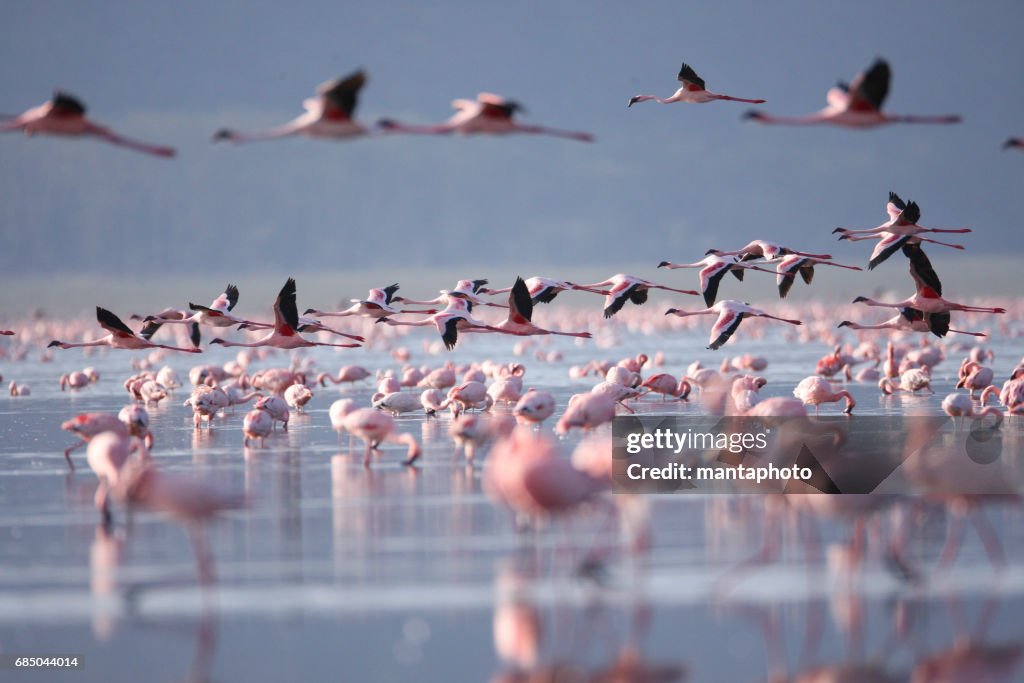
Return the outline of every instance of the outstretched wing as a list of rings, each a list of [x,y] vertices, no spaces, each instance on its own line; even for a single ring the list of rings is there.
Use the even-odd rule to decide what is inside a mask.
[[[881,233],[885,235],[876,245],[869,261],[868,270],[872,270],[877,266],[886,260],[908,242],[911,236],[892,233]]]
[[[455,347],[458,337],[458,327],[459,318],[455,317],[451,317],[445,322],[442,331],[442,340],[447,350],[451,350]]]
[[[486,279],[479,279],[471,281],[473,294],[478,294],[483,287],[488,284],[489,281]]]
[[[115,336],[128,337],[135,337],[134,333],[120,318],[110,311],[101,307],[97,306],[96,311],[97,320],[101,327],[102,327]]]
[[[481,114],[488,118],[511,119],[517,111],[521,111],[524,109],[518,102],[507,100],[501,96],[488,93],[480,93],[476,99],[481,106]]]
[[[238,301],[239,293],[238,289],[235,285],[229,284],[223,293],[216,298],[211,304],[209,308],[215,310],[223,312],[228,312],[232,310]]]
[[[891,220],[898,218],[899,216],[906,207],[905,202],[895,193],[890,191],[889,196],[889,200],[886,206],[886,210]]]
[[[509,295],[508,303],[509,305],[509,320],[518,324],[523,324],[530,323],[532,319],[533,303],[527,286],[521,277],[517,277]]]
[[[883,59],[877,59],[868,70],[856,76],[850,86],[850,97],[847,109],[855,111],[880,111],[888,92],[891,75],[890,66]]]
[[[398,283],[395,283],[387,287],[380,289],[384,294],[384,299],[386,304],[390,305],[395,294],[400,288]]]
[[[702,78],[698,76],[694,69],[684,62],[677,76],[677,80],[687,86],[687,90],[705,90],[705,82]]]
[[[350,120],[357,105],[359,91],[365,85],[367,78],[364,71],[359,70],[344,77],[326,82],[317,88],[317,92],[323,99],[325,104],[324,113],[326,118],[334,120]]]
[[[294,278],[288,278],[274,303],[275,323],[275,329],[280,335],[291,336],[295,334],[299,326],[298,314],[296,303],[296,284]]]
[[[937,295],[942,296],[942,284],[930,261],[919,243],[906,243],[901,250],[909,260],[909,267],[910,273],[915,282],[918,292],[924,287],[931,288]]]
[[[711,331],[708,348],[714,350],[719,348],[730,339],[737,329],[742,321],[744,315],[724,308],[720,313]]]

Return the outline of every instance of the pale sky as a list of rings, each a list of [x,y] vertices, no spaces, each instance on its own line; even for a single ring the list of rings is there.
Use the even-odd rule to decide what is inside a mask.
[[[525,276],[540,266],[595,266],[651,262],[695,260],[709,247],[737,248],[757,236],[809,251],[831,250],[842,262],[864,262],[870,247],[834,243],[834,226],[872,227],[882,222],[889,189],[921,203],[923,225],[976,228],[972,235],[956,235],[975,255],[1020,250],[1019,226],[1024,210],[1024,154],[999,150],[1005,137],[1024,134],[1022,2],[566,2],[183,3],[63,2],[6,3],[0,37],[0,111],[15,113],[45,101],[56,86],[83,98],[93,117],[135,137],[178,147],[176,160],[155,159],[95,142],[0,135],[0,266],[6,275],[87,272],[133,277],[143,273],[210,273],[217,282],[260,270],[296,273],[358,267],[424,267],[465,268],[474,277],[521,267]],[[342,142],[290,139],[235,147],[208,142],[219,127],[252,129],[282,122],[297,114],[318,83],[361,67],[370,74],[356,116],[367,123],[385,116],[426,124],[449,117],[451,100],[489,90],[523,102],[526,122],[593,132],[595,144],[548,138],[392,138]],[[877,55],[889,60],[894,74],[886,111],[909,114],[961,114],[965,123],[955,126],[897,126],[865,132],[826,128],[772,128],[741,121],[745,103],[625,105],[634,93],[672,94],[680,62],[685,60],[718,92],[768,100],[764,111],[790,115],[818,110],[829,87],[868,66]]]

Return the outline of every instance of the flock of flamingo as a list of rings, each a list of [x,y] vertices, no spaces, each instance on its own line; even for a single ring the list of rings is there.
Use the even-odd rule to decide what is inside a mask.
[[[534,520],[578,509],[601,498],[611,487],[610,435],[604,426],[621,410],[632,412],[637,401],[651,394],[683,404],[696,390],[705,411],[721,414],[807,416],[807,407],[845,400],[846,414],[855,408],[854,396],[832,380],[875,381],[884,393],[928,390],[932,368],[945,359],[945,348],[927,341],[917,345],[906,342],[906,334],[986,336],[986,331],[953,328],[952,316],[1003,315],[1006,308],[974,306],[945,299],[940,279],[924,251],[925,244],[964,249],[929,235],[970,232],[969,228],[921,227],[921,206],[890,192],[885,223],[870,229],[835,228],[840,241],[876,240],[866,268],[874,270],[900,251],[906,259],[916,293],[900,301],[886,302],[858,296],[853,303],[895,309],[898,314],[879,325],[836,319],[834,311],[804,310],[799,318],[783,300],[773,313],[718,295],[727,273],[742,282],[748,272],[775,274],[779,298],[784,300],[799,277],[810,285],[818,265],[859,271],[862,267],[835,262],[830,254],[800,251],[758,238],[737,250],[712,250],[693,263],[660,262],[658,269],[699,269],[699,289],[684,289],[621,273],[588,285],[544,277],[518,278],[508,287],[490,288],[486,279],[464,279],[433,297],[414,299],[398,296],[399,284],[373,289],[341,310],[308,308],[299,314],[296,280],[287,279],[272,305],[272,322],[238,315],[239,289],[231,284],[210,303],[137,314],[138,332],[107,308],[96,307],[96,320],[106,334],[96,339],[87,325],[34,322],[22,330],[3,330],[2,335],[17,335],[10,356],[17,357],[49,336],[44,358],[59,349],[102,347],[151,352],[124,385],[132,401],[119,415],[85,412],[61,426],[82,439],[63,454],[73,470],[72,450],[87,443],[87,462],[99,480],[95,501],[105,524],[112,524],[111,499],[174,515],[195,532],[218,511],[244,504],[240,497],[194,478],[162,471],[155,461],[146,407],[167,399],[182,384],[171,367],[156,368],[166,352],[200,353],[204,326],[218,333],[208,344],[242,349],[229,363],[196,365],[188,375],[193,389],[187,401],[195,429],[210,428],[230,407],[256,400],[240,425],[245,448],[258,447],[306,406],[320,386],[377,378],[378,387],[369,407],[341,397],[329,407],[333,429],[364,441],[363,463],[369,467],[385,442],[400,443],[407,466],[418,462],[423,452],[415,437],[399,430],[401,414],[424,413],[431,419],[450,413],[450,435],[471,463],[488,451],[485,482],[494,502]],[[761,398],[767,359],[748,355],[725,359],[718,370],[694,364],[678,375],[661,371],[665,354],[639,354],[614,362],[596,360],[568,369],[573,379],[598,374],[599,384],[571,397],[556,421],[555,432],[593,431],[569,460],[560,457],[557,442],[539,426],[560,410],[551,392],[524,387],[525,364],[494,362],[416,366],[401,341],[417,326],[436,329],[438,345],[450,350],[467,334],[498,334],[519,338],[518,353],[534,347],[539,363],[559,360],[559,352],[524,338],[557,335],[586,340],[615,334],[605,320],[621,314],[637,329],[655,332],[689,329],[694,316],[714,316],[707,347],[718,351],[747,319],[753,335],[769,322],[810,329],[798,339],[824,341],[835,347],[787,397]],[[521,105],[489,93],[452,103],[458,113],[439,125],[417,125],[386,119],[368,127],[352,118],[367,75],[361,71],[321,85],[301,116],[277,128],[251,133],[222,129],[213,139],[238,143],[297,135],[319,138],[346,138],[382,134],[544,134],[591,142],[590,134],[523,124],[516,119]],[[887,62],[878,60],[861,75],[828,91],[828,106],[816,114],[788,119],[751,111],[746,118],[764,124],[823,124],[859,128],[892,124],[957,123],[959,116],[897,116],[882,111],[891,75]],[[50,102],[0,122],[0,130],[94,138],[156,156],[173,157],[174,149],[132,140],[88,119],[82,102],[59,91]],[[1018,365],[1001,387],[995,385],[988,350],[974,345],[960,367],[958,386],[970,391],[949,396],[941,407],[954,416],[1004,415],[985,403],[995,393],[1007,414],[1024,415],[1024,364]],[[323,347],[350,349],[367,344],[386,346],[404,366],[399,372],[371,370],[354,364],[314,376],[307,357],[285,366],[250,372],[250,364],[278,350]],[[669,98],[637,94],[628,103],[765,102],[712,93],[692,68],[684,63],[677,78],[683,85]],[[541,327],[534,314],[565,291],[604,297],[599,316],[589,310],[563,311]],[[702,298],[705,308],[671,307],[660,314],[643,309],[652,290]],[[840,328],[899,332],[884,348],[867,335],[857,347],[843,346]],[[82,390],[99,378],[87,369],[61,377],[61,390]],[[212,580],[212,563],[203,542],[196,541],[201,580]],[[27,396],[29,388],[11,381],[10,394]],[[232,328],[254,336],[226,338]],[[494,308],[501,319],[477,317]],[[1021,149],[1020,139],[1011,139],[1005,146]]]

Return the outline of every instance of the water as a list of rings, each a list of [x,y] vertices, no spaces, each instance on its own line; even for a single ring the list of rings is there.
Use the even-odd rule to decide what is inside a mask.
[[[956,563],[935,571],[952,515],[940,505],[929,509],[914,534],[909,556],[924,578],[910,583],[886,566],[882,539],[908,507],[895,506],[866,521],[867,554],[858,570],[843,571],[855,520],[841,517],[797,520],[790,512],[775,516],[771,500],[750,496],[666,496],[650,498],[651,546],[644,553],[629,553],[598,511],[553,523],[537,531],[517,533],[508,513],[492,505],[481,489],[481,471],[454,457],[446,420],[399,417],[400,430],[414,434],[425,446],[420,468],[401,467],[402,446],[387,446],[368,471],[330,429],[326,408],[341,394],[367,405],[373,384],[318,390],[305,415],[293,415],[288,431],[269,438],[265,449],[242,450],[242,409],[196,432],[181,389],[150,412],[158,464],[168,471],[197,472],[247,493],[252,507],[226,514],[206,529],[216,560],[218,586],[207,595],[197,587],[190,540],[179,526],[152,514],[116,508],[114,532],[103,531],[91,502],[96,481],[77,450],[78,471],[68,474],[61,451],[75,439],[59,429],[60,422],[81,411],[117,411],[127,400],[120,383],[131,372],[125,351],[84,357],[81,351],[58,352],[53,363],[35,363],[36,350],[27,361],[3,363],[4,377],[32,385],[32,397],[0,400],[0,652],[83,654],[86,681],[266,680],[497,681],[553,680],[720,681],[807,680],[815,669],[846,668],[850,680],[935,680],[927,667],[939,660],[975,669],[958,680],[1021,680],[1024,630],[1017,615],[1024,604],[1021,510],[1014,504],[988,504],[982,513],[993,526],[1006,562],[996,569],[970,523]],[[590,387],[594,379],[568,380],[568,365],[665,349],[668,371],[677,374],[696,356],[716,366],[723,354],[700,352],[706,331],[642,337],[622,328],[617,337],[628,344],[602,350],[557,339],[564,360],[546,364],[525,356],[527,385],[552,391],[562,407],[570,394]],[[787,395],[827,349],[770,334],[725,347],[729,354],[756,352],[770,359],[764,395]],[[958,352],[936,370],[933,396],[883,397],[873,385],[853,385],[860,415],[932,410],[952,387]],[[508,339],[467,338],[453,354],[430,358],[417,347],[421,335],[407,338],[416,363],[514,358]],[[308,354],[322,371],[357,362],[371,369],[400,367],[383,348],[339,353],[321,350]],[[60,393],[56,380],[60,373],[88,365],[99,368],[101,382],[80,392]],[[780,555],[762,565],[739,568],[761,548],[768,524],[781,533]],[[166,360],[184,378],[191,363],[228,361],[234,355],[220,349],[200,356],[169,355]],[[997,379],[1005,375],[1015,359],[1012,343],[995,341]],[[642,412],[694,412],[696,407],[650,400]],[[821,547],[806,544],[799,530],[809,523],[819,531]],[[11,680],[56,680],[58,674],[21,672]],[[597,570],[582,572],[587,557],[596,553],[604,559]],[[256,366],[285,365],[289,356],[279,353]],[[568,453],[580,437],[564,439]]]

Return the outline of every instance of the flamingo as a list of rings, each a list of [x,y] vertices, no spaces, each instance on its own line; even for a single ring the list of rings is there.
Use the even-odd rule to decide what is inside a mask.
[[[839,227],[834,230],[833,234],[840,233],[839,240],[860,241],[871,239],[878,239],[869,261],[868,269],[872,270],[906,245],[926,242],[961,250],[965,249],[962,245],[939,241],[921,236],[922,233],[963,233],[972,232],[971,228],[925,228],[916,224],[920,217],[920,209],[916,202],[905,203],[896,193],[890,192],[890,200],[885,207],[891,220],[875,228],[858,230]]]
[[[112,517],[109,506],[109,492],[118,485],[121,473],[133,453],[137,453],[142,460],[147,460],[149,455],[140,441],[120,431],[106,431],[98,434],[89,441],[87,451],[87,462],[99,481],[94,497],[95,505],[101,513],[104,527],[110,528]]]
[[[786,319],[769,314],[748,304],[734,300],[723,300],[704,310],[689,312],[673,308],[667,310],[665,315],[675,315],[681,317],[697,315],[719,315],[711,331],[708,349],[717,350],[733,335],[744,318],[751,317],[761,317],[780,321],[795,325],[802,325],[802,321],[791,319]]]
[[[395,417],[403,413],[414,412],[423,408],[420,397],[411,393],[404,393],[396,391],[380,395],[376,395],[372,400],[372,407],[377,409],[386,411]]]
[[[379,318],[398,313],[430,313],[425,311],[402,311],[392,306],[392,303],[403,302],[403,298],[394,296],[400,288],[398,282],[386,287],[369,289],[366,299],[350,299],[353,305],[344,310],[331,312],[310,308],[305,311],[303,315],[313,315],[319,317],[338,317],[357,316],[371,318]]]
[[[275,422],[270,413],[263,409],[259,408],[255,408],[247,413],[243,421],[243,433],[244,437],[243,442],[244,447],[248,447],[251,439],[254,445],[258,439],[260,447],[265,446],[265,438],[274,430]]]
[[[200,348],[184,348],[154,343],[137,335],[111,311],[97,306],[96,311],[97,321],[109,334],[97,340],[86,342],[71,343],[54,340],[48,344],[48,348],[56,347],[67,349],[80,347],[109,346],[116,349],[136,350],[151,349],[164,349],[189,353],[202,353]]]
[[[575,394],[570,398],[566,409],[556,424],[555,431],[560,434],[565,434],[575,427],[590,430],[613,420],[616,414],[616,401],[607,394],[601,393],[586,392],[581,394]]]
[[[700,288],[701,293],[707,306],[713,305],[716,299],[720,283],[726,273],[731,273],[738,280],[743,280],[745,266],[739,263],[737,256],[727,255],[710,254],[698,262],[687,264],[678,264],[667,261],[661,261],[657,267],[670,269],[699,268]]]
[[[928,390],[929,393],[934,393],[930,386],[930,376],[927,369],[917,368],[911,368],[901,373],[895,380],[891,378],[885,377],[880,380],[878,386],[885,394],[890,395],[897,391],[912,393],[922,390]]]
[[[94,137],[109,143],[156,156],[168,158],[175,156],[176,152],[174,148],[148,144],[130,139],[115,133],[107,127],[90,120],[85,116],[86,108],[80,99],[66,92],[57,90],[51,100],[0,123],[0,132],[23,131],[26,136],[37,134],[73,137]]]
[[[396,326],[425,326],[434,325],[448,350],[454,349],[458,339],[458,332],[477,332],[481,331],[500,332],[505,331],[479,320],[472,318],[469,312],[469,302],[462,298],[452,298],[445,309],[422,320],[416,321],[395,321],[388,317],[380,318],[375,322]]]
[[[401,443],[408,447],[406,460],[401,464],[410,466],[419,458],[421,451],[419,444],[411,434],[396,434],[394,418],[390,414],[371,408],[360,408],[350,412],[344,417],[343,424],[344,429],[365,442],[366,446],[363,465],[369,467],[372,453],[377,450],[380,443],[386,441]]]
[[[336,376],[326,373],[320,373],[317,377],[317,383],[321,386],[326,386],[326,382],[329,381],[336,385],[343,383],[351,383],[353,384],[369,377],[372,373],[364,367],[357,365],[347,365],[341,367]]]
[[[845,398],[846,404],[843,412],[850,415],[856,404],[855,400],[848,390],[843,389],[836,391],[828,380],[815,375],[805,378],[794,388],[793,395],[807,405],[815,405],[815,415],[819,414],[820,404],[836,402]]]
[[[778,257],[793,255],[819,259],[832,259],[832,254],[816,254],[794,250],[765,240],[755,239],[737,251],[724,251],[710,248],[705,255],[728,256],[737,256],[739,261],[747,261],[763,257],[766,261],[773,261]]]
[[[994,378],[994,373],[992,368],[984,366],[975,361],[970,361],[965,359],[959,370],[959,378],[956,388],[967,388],[970,392],[970,398],[974,398],[976,392],[985,390],[990,386]]]
[[[1024,150],[1024,138],[1010,137],[1001,145],[1003,150],[1011,149]]]
[[[16,332],[11,330],[0,330],[0,336],[12,336],[16,334]]]
[[[661,104],[668,104],[676,102],[699,103],[706,103],[718,100],[743,102],[753,104],[761,104],[767,101],[763,99],[748,99],[719,94],[706,90],[705,83],[689,65],[683,62],[676,79],[683,84],[673,95],[666,99],[662,99],[652,95],[638,95],[630,98],[627,108],[636,103],[653,100]]]
[[[251,322],[234,316],[230,313],[236,305],[239,297],[239,289],[234,285],[229,283],[222,294],[215,298],[208,307],[189,302],[188,306],[191,313],[167,309],[155,315],[149,315],[142,319],[145,324],[139,335],[149,340],[163,324],[189,324],[193,344],[198,347],[199,339],[198,325],[202,324],[214,327],[228,327]]]
[[[910,297],[901,301],[893,303],[885,303],[861,296],[855,298],[852,303],[862,303],[868,306],[899,308],[897,309],[912,308],[926,313],[939,314],[954,312],[971,312],[997,314],[1005,314],[1007,309],[999,307],[988,307],[970,306],[946,300],[931,288],[918,283],[916,293]]]
[[[906,307],[900,309],[900,313],[896,316],[885,322],[873,325],[865,325],[846,320],[839,323],[837,327],[847,327],[857,330],[873,330],[888,329],[917,332],[930,332],[940,338],[951,332],[979,337],[986,337],[987,333],[966,331],[950,328],[950,313],[927,313],[917,309]]]
[[[273,306],[275,317],[274,328],[268,335],[254,342],[249,343],[231,342],[218,338],[211,340],[210,344],[217,344],[227,347],[254,347],[269,346],[284,349],[290,349],[320,346],[343,348],[356,348],[360,344],[341,344],[321,342],[312,342],[301,337],[298,332],[300,326],[297,312],[296,301],[297,288],[294,278],[288,278],[275,301]]]
[[[504,305],[486,301],[478,295],[491,292],[484,287],[488,283],[488,279],[463,279],[458,281],[453,289],[446,289],[440,290],[440,296],[430,300],[414,300],[406,298],[398,299],[402,302],[414,305],[426,305],[430,306],[442,304],[446,305],[453,299],[461,299],[468,303],[467,310],[472,311],[473,305],[478,305],[505,308]]]
[[[214,142],[223,140],[238,143],[272,139],[297,135],[302,135],[312,138],[345,139],[367,135],[369,130],[352,119],[357,103],[359,93],[368,78],[363,70],[358,70],[346,76],[326,82],[317,87],[317,97],[304,100],[305,113],[282,125],[268,130],[250,133],[242,133],[228,129],[219,130],[213,137]]]
[[[819,265],[832,266],[851,270],[862,271],[862,267],[845,265],[822,259],[808,257],[790,253],[779,260],[775,271],[780,298],[785,298],[795,282],[798,273],[806,284],[811,284],[814,276],[814,268]],[[765,272],[772,272],[755,266],[746,266],[750,269]]]
[[[743,117],[764,124],[804,125],[825,124],[853,128],[869,128],[896,123],[933,124],[945,124],[960,123],[961,117],[956,115],[928,116],[895,115],[882,112],[882,107],[888,93],[891,77],[891,69],[885,60],[877,59],[868,70],[857,75],[849,85],[841,82],[827,92],[827,106],[816,113],[795,117],[779,117],[752,110],[747,112]]]
[[[588,339],[592,336],[589,332],[564,332],[545,329],[535,325],[532,321],[533,308],[534,304],[528,288],[525,282],[521,277],[517,277],[509,295],[508,302],[509,313],[505,320],[495,325],[493,329],[509,334],[521,336],[557,335]]]
[[[498,135],[515,133],[548,135],[592,143],[594,136],[588,133],[562,130],[533,125],[521,124],[514,119],[516,112],[524,110],[521,104],[491,93],[479,93],[476,100],[457,99],[452,102],[452,107],[458,111],[447,122],[430,126],[420,126],[401,123],[390,119],[382,119],[377,123],[384,131],[423,134],[491,134]]]
[[[678,380],[671,374],[663,373],[659,373],[649,377],[640,385],[648,390],[648,393],[657,393],[663,396],[663,402],[669,395],[677,400],[686,400],[691,391],[691,384],[685,377]]]
[[[544,303],[551,303],[561,291],[576,290],[583,290],[580,286],[570,282],[557,280],[539,276],[535,276],[525,280],[533,304]],[[512,287],[496,289],[480,289],[481,293],[492,295],[510,292]]]
[[[314,396],[313,392],[303,384],[293,384],[285,389],[283,397],[289,407],[294,409],[299,413],[303,413],[306,405]]]
[[[597,292],[605,295],[604,318],[610,318],[620,311],[628,300],[637,305],[642,305],[647,302],[649,289],[658,289],[696,296],[700,293],[695,291],[679,289],[657,284],[628,274],[616,274],[607,280],[589,285],[582,285],[581,288],[588,291],[609,287],[610,289]]]
[[[482,382],[470,380],[451,388],[448,393],[446,399],[439,405],[439,409],[450,408],[455,416],[473,409],[484,411],[489,411],[496,401],[488,392],[487,388]]]
[[[556,403],[552,394],[546,391],[540,391],[530,388],[523,394],[513,409],[513,415],[522,420],[534,424],[539,424],[550,417],[555,411]]]

